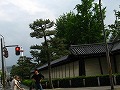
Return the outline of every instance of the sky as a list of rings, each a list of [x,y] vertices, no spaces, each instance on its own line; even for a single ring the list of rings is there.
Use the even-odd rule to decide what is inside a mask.
[[[0,0],[0,35],[4,36],[4,38],[5,46],[14,45],[18,45],[24,49],[24,56],[31,57],[30,52],[30,45],[41,44],[42,41],[43,43],[43,39],[41,39],[31,38],[30,35],[31,30],[28,25],[37,19],[49,19],[55,21],[61,14],[62,16],[64,12],[65,13],[72,11],[77,11],[74,9],[76,4],[81,4],[81,0]],[[114,23],[115,18],[113,9],[114,10],[120,10],[119,6],[120,4],[120,0],[103,0],[102,3],[103,7],[106,7],[106,18],[104,22],[106,25]],[[10,66],[15,65],[19,58],[20,57],[15,55],[15,47],[8,47],[9,57],[7,58],[5,58],[5,64],[6,66]],[[98,2],[98,0],[95,0],[95,2]]]

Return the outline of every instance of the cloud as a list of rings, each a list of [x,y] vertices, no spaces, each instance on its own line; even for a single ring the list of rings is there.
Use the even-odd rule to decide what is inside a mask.
[[[19,10],[22,10],[32,15],[34,15],[39,12],[44,12],[48,11],[43,4],[39,3],[38,5],[38,2],[36,0],[32,1],[34,0],[9,0],[7,1],[16,7],[18,7]]]
[[[8,5],[8,3],[6,1],[2,0],[0,0],[0,20],[3,21],[11,21],[11,19],[10,19],[8,14],[6,12],[4,8],[4,7]]]
[[[23,10],[31,14],[35,14],[35,13],[40,11],[40,10],[37,3],[34,2],[30,0],[8,0],[8,2],[12,4],[16,7],[17,7],[21,10]]]
[[[11,21],[11,18],[9,18],[9,14],[8,16],[4,11],[0,10],[0,21]]]
[[[53,20],[54,19],[55,21],[55,16],[53,12],[45,5],[37,0],[32,1],[34,0],[1,0],[0,7],[0,20],[5,21],[12,22],[17,20],[21,21],[19,20],[23,20],[23,19],[21,19],[25,17],[24,21],[29,19],[36,18],[36,19],[39,18],[48,18]]]

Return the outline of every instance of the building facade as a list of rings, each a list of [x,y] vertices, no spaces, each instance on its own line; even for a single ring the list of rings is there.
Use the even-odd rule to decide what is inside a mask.
[[[106,57],[106,53],[105,44],[86,44],[82,45],[72,45],[70,48],[71,55],[65,56],[61,58],[51,62],[51,74],[52,78],[64,78],[71,77],[84,76],[88,76],[103,75],[108,74],[109,69],[108,64]],[[113,73],[120,73],[120,41],[116,41],[118,42],[108,43],[108,45],[110,56],[111,65]],[[38,68],[45,77],[46,78],[48,78],[48,65],[46,64]]]

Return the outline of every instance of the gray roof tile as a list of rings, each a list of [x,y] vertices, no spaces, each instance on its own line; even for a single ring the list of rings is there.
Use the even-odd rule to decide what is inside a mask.
[[[110,51],[113,51],[120,50],[120,41],[117,41],[112,44],[114,44],[112,50]]]
[[[59,62],[66,60],[68,57],[69,56],[64,56],[59,59],[55,60],[51,62],[51,65],[53,65]],[[44,64],[44,65],[36,69],[42,69],[48,66],[48,64]]]
[[[105,53],[106,52],[105,45],[106,44],[85,44],[87,45],[83,44],[85,45],[71,45],[70,50],[73,55],[82,55],[95,54]],[[109,50],[111,51],[111,50],[113,46],[112,42],[111,44],[110,42],[108,45]]]

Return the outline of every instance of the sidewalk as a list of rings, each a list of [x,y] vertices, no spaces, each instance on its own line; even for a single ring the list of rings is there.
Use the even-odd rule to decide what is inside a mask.
[[[46,90],[111,90],[111,86],[101,86],[99,87],[86,87],[72,88],[62,88],[48,89],[43,89]],[[120,90],[120,85],[116,85],[118,86],[114,86],[114,90]],[[29,87],[23,86],[22,87],[26,89],[24,90],[29,90]]]
[[[111,90],[111,86],[101,86],[99,87],[86,87],[74,88],[62,88],[50,89],[43,89],[46,90]],[[120,86],[114,86],[114,90],[120,90]]]
[[[109,86],[105,86],[101,87],[87,87],[75,88],[62,88],[50,89],[44,89],[47,90],[111,90],[111,87]],[[115,85],[114,90],[120,90],[120,86],[116,86]]]
[[[48,89],[43,89],[46,90],[111,90],[111,86],[101,86],[99,87],[86,87],[72,88],[62,88]],[[120,85],[116,85],[115,87],[114,85],[114,90],[120,90]],[[23,87],[25,90],[29,90],[29,87],[22,85],[20,86]],[[10,90],[10,86],[9,88],[8,86],[6,90]],[[0,89],[1,90],[2,90],[4,89]]]

